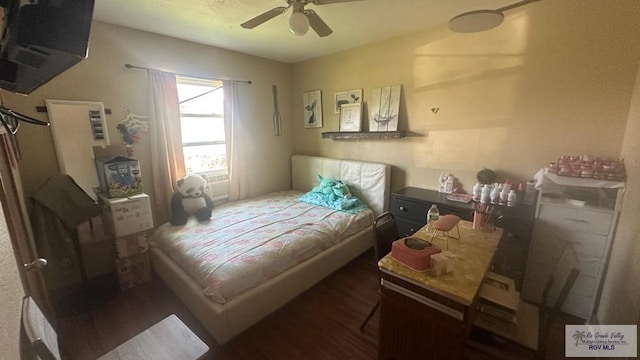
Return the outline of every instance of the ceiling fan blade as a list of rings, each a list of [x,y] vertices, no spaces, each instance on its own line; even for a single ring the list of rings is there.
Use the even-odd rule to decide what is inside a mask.
[[[275,17],[284,13],[289,7],[284,7],[280,6],[282,7],[277,7],[267,11],[241,24],[241,27],[248,29],[252,29],[257,26]]]
[[[309,24],[317,34],[321,37],[325,37],[329,35],[333,32],[331,28],[323,21],[315,11],[311,10],[305,10],[304,13],[307,17],[309,21]]]
[[[365,1],[363,0],[312,0],[311,2],[315,5],[321,5],[337,3],[353,2],[358,1]]]

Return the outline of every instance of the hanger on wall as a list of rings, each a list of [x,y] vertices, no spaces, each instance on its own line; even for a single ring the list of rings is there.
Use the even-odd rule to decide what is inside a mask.
[[[122,124],[129,129],[139,129],[145,132],[148,131],[149,125],[149,121],[144,119],[148,119],[148,116],[143,116],[135,114],[130,108],[126,108],[127,113],[126,117],[118,124]]]

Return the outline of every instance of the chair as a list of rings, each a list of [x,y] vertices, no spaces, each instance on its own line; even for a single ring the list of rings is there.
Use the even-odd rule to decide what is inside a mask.
[[[208,346],[204,343],[174,315],[171,315],[99,358],[103,360],[146,359],[199,359],[209,350]],[[23,299],[22,310],[22,324],[23,332],[36,358],[44,360],[62,360],[58,343],[57,334],[32,297],[27,296]]]
[[[559,314],[566,298],[574,284],[579,274],[579,264],[577,256],[571,244],[567,243],[563,250],[545,287],[539,304],[531,304],[520,300],[517,312],[517,324],[512,324],[483,313],[479,312],[473,325],[509,341],[527,347],[537,358],[545,358],[548,336],[554,321]],[[468,345],[476,349],[490,354],[495,358],[510,358],[511,356],[503,357],[497,349],[470,340]]]
[[[394,215],[390,212],[385,212],[376,218],[373,225],[374,252],[376,263],[383,257],[390,252],[393,241],[394,241],[400,238]],[[379,298],[375,305],[360,326],[360,330],[363,331],[368,322],[375,313],[380,304]],[[380,274],[378,277],[380,283]]]

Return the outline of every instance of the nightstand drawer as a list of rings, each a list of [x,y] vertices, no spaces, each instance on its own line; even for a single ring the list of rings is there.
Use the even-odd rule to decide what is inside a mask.
[[[402,218],[416,223],[425,224],[426,222],[426,215],[431,205],[429,204],[419,203],[397,198],[392,196],[391,200],[390,207],[391,212],[395,215],[396,218]]]

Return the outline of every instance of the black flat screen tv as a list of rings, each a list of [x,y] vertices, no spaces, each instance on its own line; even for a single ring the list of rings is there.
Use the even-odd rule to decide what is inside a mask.
[[[0,88],[23,94],[28,94],[88,56],[88,45],[94,5],[94,0],[47,0],[23,2],[19,0],[0,0],[0,4],[4,9],[2,34],[0,40]]]

